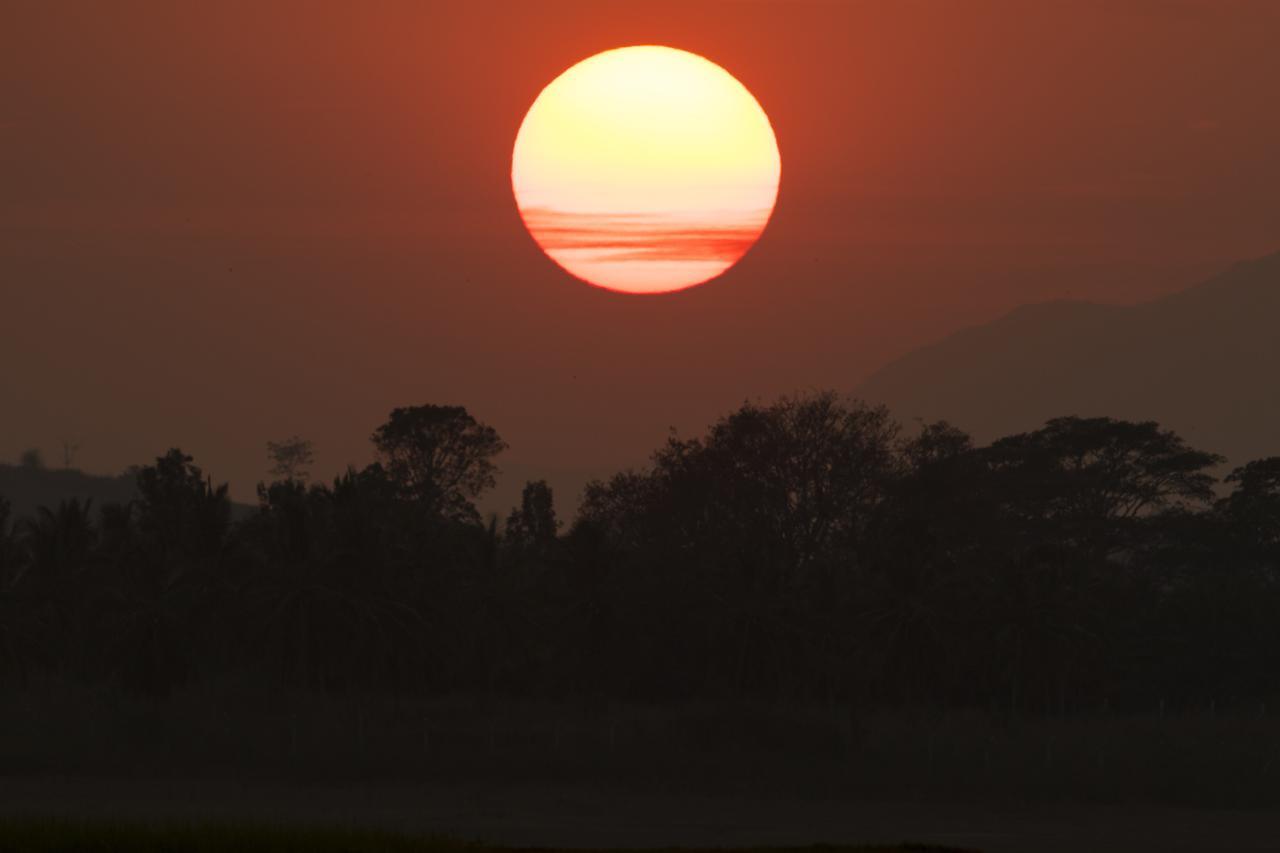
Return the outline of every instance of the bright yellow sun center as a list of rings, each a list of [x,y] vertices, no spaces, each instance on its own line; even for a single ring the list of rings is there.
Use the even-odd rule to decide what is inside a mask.
[[[719,275],[738,261],[762,233],[776,202],[781,161],[770,121],[751,93],[722,67],[692,53],[660,46],[638,46],[606,51],[574,65],[549,84],[533,103],[517,135],[512,162],[512,183],[519,210],[533,237],[548,255],[570,273],[600,287],[632,293],[660,293],[683,289]]]

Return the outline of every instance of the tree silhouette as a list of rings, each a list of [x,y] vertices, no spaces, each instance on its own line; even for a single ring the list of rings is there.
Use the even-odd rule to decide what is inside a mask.
[[[395,549],[385,530],[394,509],[389,502],[391,491],[379,467],[373,466],[362,473],[350,472],[336,479],[333,489],[319,484],[308,488],[295,477],[260,488],[260,510],[241,527],[241,538],[257,563],[247,595],[250,642],[288,684],[305,688],[346,689],[392,673],[399,674],[420,662],[421,616],[413,605],[400,599],[397,581],[386,565]]]
[[[212,616],[207,610],[225,589],[228,579],[219,571],[230,528],[230,504],[227,484],[215,487],[188,455],[174,447],[152,465],[140,467],[135,472],[138,493],[135,535],[133,510],[116,516],[116,542],[136,541],[136,558],[120,567],[124,581],[114,589],[108,633],[110,642],[120,651],[119,676],[128,687],[160,699],[190,677],[199,645],[217,642],[218,632],[195,630],[202,623],[207,627]]]
[[[531,481],[501,530],[496,515],[483,524],[473,501],[494,482],[502,439],[459,407],[397,408],[373,436],[378,461],[314,485],[303,480],[304,441],[282,457],[276,480],[259,488],[257,506],[232,523],[229,495],[177,448],[133,472],[138,498],[96,510],[84,500],[67,500],[15,523],[0,500],[0,677],[8,684],[35,683],[37,673],[124,687],[159,702],[188,683],[239,679],[357,697],[375,693],[522,695],[605,702],[706,700],[939,709],[985,707],[1018,714],[1066,713],[1107,703],[1148,711],[1159,703],[1273,701],[1280,658],[1280,457],[1240,465],[1226,480],[1231,491],[1214,502],[1212,467],[1220,461],[1153,423],[1067,416],[984,447],[943,421],[903,434],[885,412],[826,392],[741,405],[693,437],[671,436],[645,467],[587,485],[578,515],[562,534],[550,486]]]
[[[77,571],[84,567],[97,539],[91,515],[91,501],[82,502],[74,498],[60,503],[56,510],[39,507],[35,518],[26,522],[23,542],[28,554],[30,583],[64,585],[70,582]]]
[[[312,442],[296,435],[278,442],[267,441],[268,456],[272,464],[270,474],[278,481],[296,481],[304,483],[309,479],[309,467],[314,461],[314,450]]]
[[[507,446],[492,428],[478,422],[462,407],[424,405],[393,409],[387,422],[378,428],[372,436],[380,461],[402,497],[418,504],[426,517],[477,523],[480,516],[471,501],[495,484],[496,465],[491,460]]]
[[[12,519],[12,504],[4,498],[0,496],[0,589],[16,580],[19,567],[20,552],[11,527]]]
[[[518,551],[530,551],[535,554],[545,556],[557,537],[560,524],[556,517],[552,490],[545,480],[527,482],[522,491],[520,507],[512,510],[505,524],[505,536],[509,545]]]
[[[40,615],[37,611],[41,602],[28,595],[21,584],[26,563],[25,555],[11,527],[11,506],[7,500],[0,498],[0,684],[12,685],[22,683],[40,661]]]
[[[218,551],[230,525],[231,504],[225,483],[216,487],[193,462],[191,458],[175,447],[154,463],[137,470],[139,526],[143,534],[150,537],[166,558],[180,555],[209,555]]]
[[[1235,470],[1226,478],[1226,482],[1235,486],[1233,492],[1218,505],[1242,538],[1260,546],[1274,557],[1280,556],[1280,457],[1271,457],[1251,462]],[[1280,569],[1280,564],[1272,561],[1273,568]]]
[[[992,445],[987,455],[1010,516],[1021,520],[1034,541],[1052,538],[1105,555],[1134,545],[1134,533],[1144,518],[1173,507],[1200,507],[1212,500],[1214,479],[1208,470],[1225,460],[1219,456],[1190,448],[1180,437],[1152,422],[1134,423],[1104,418],[1055,417],[1038,431],[1003,438]]]

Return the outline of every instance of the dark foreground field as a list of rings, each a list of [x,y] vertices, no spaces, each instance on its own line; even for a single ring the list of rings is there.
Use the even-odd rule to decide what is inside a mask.
[[[556,848],[512,848],[427,836],[414,836],[383,831],[342,828],[291,828],[257,824],[210,823],[155,823],[28,818],[0,821],[0,849],[22,853],[78,853],[82,851],[145,853],[258,853],[449,853],[549,853]],[[848,846],[750,848],[757,853],[798,853],[809,850],[820,850],[824,853],[949,853],[949,849],[930,845]],[[663,853],[683,853],[679,848],[668,848]],[[732,853],[732,848],[724,848],[722,853]]]
[[[82,851],[145,853],[287,853],[504,853],[535,853],[532,849],[506,848],[438,837],[406,835],[384,831],[329,827],[294,828],[257,824],[215,823],[154,823],[28,818],[0,821],[0,849],[22,853],[78,853]],[[822,853],[948,853],[946,848],[915,845],[890,846],[824,847]],[[798,853],[811,848],[756,848],[757,853]],[[681,853],[676,848],[665,853]]]
[[[261,838],[280,839],[270,850],[399,851],[444,849],[419,842],[387,841],[378,832],[480,840],[484,845],[595,850],[614,848],[798,848],[815,844],[889,850],[900,844],[1001,853],[1151,853],[1280,850],[1280,815],[1270,810],[1204,810],[1150,806],[1071,804],[1024,806],[873,802],[825,799],[646,793],[589,786],[357,784],[304,785],[261,781],[146,781],[44,778],[0,781],[0,813],[19,818],[55,815],[91,823],[7,823],[0,839],[0,851],[253,850],[244,843],[218,847],[248,837],[240,826],[307,827]],[[97,828],[121,821],[141,821],[164,827],[191,821],[229,826],[208,836],[205,847],[178,843],[195,835],[168,829],[159,835],[101,834]],[[144,839],[150,846],[106,846],[111,839]]]
[[[0,817],[168,823],[189,821],[305,828],[325,832],[288,838],[375,839],[365,831],[464,839],[519,848],[777,847],[922,844],[999,853],[1073,853],[1280,850],[1280,717],[1262,708],[1182,710],[1141,714],[1098,713],[1064,718],[1016,717],[991,713],[857,713],[846,709],[696,705],[649,707],[491,702],[475,697],[422,701],[193,689],[154,704],[114,693],[48,685],[43,690],[0,695]],[[66,830],[0,837],[0,850],[111,850],[102,846],[37,846],[85,836]],[[325,834],[328,829],[358,828],[357,835]]]

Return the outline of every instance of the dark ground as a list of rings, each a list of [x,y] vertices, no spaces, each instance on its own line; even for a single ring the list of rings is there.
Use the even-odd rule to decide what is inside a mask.
[[[1039,853],[1137,853],[1175,851],[1280,851],[1280,813],[1267,810],[1198,810],[1151,806],[1068,805],[1012,807],[854,802],[628,792],[620,789],[546,785],[505,786],[468,783],[459,785],[395,783],[303,786],[265,781],[124,780],[47,777],[0,780],[0,814],[11,816],[36,814],[99,818],[264,820],[269,822],[348,824],[420,833],[441,833],[511,845],[600,847],[721,846],[913,842],[955,846],[999,853],[1030,850]]]
[[[1255,710],[1011,719],[974,713],[850,715],[837,709],[725,709],[702,705],[597,709],[525,702],[480,703],[473,696],[417,702],[189,689],[156,706],[113,693],[50,684],[44,690],[0,696],[0,815],[144,820],[197,819],[339,825],[452,836],[514,846],[625,847],[923,843],[988,851],[1052,853],[1280,850],[1280,800],[1276,795],[1280,729],[1275,717]]]

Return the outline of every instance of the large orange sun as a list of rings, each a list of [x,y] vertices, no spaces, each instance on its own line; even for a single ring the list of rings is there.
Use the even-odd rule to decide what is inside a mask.
[[[603,52],[574,65],[550,83],[533,103],[518,132],[513,153],[512,184],[520,214],[535,240],[552,259],[570,273],[596,286],[629,293],[662,293],[684,289],[716,277],[735,264],[760,236],[775,206],[780,176],[780,155],[769,119],[752,94],[722,67],[693,53],[661,46],[634,46]]]

